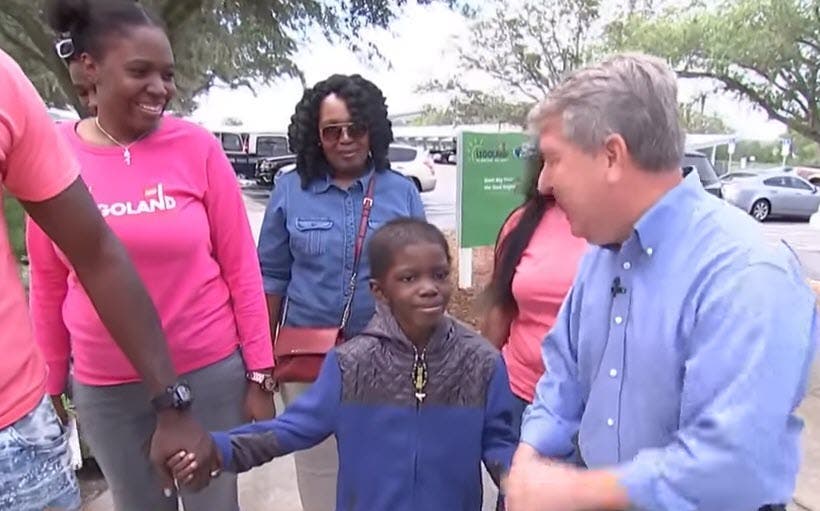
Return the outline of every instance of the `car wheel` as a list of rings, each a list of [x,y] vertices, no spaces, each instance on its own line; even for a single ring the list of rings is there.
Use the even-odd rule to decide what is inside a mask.
[[[765,221],[769,216],[771,212],[771,206],[768,200],[764,199],[759,199],[753,203],[750,213],[753,217],[760,222]]]
[[[415,177],[412,177],[411,180],[414,184],[419,192],[421,193],[422,191],[422,187],[419,179]]]

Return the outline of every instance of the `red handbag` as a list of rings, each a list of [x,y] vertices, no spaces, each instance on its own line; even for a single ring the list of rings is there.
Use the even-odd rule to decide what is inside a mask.
[[[273,377],[279,383],[297,382],[308,383],[315,381],[325,357],[330,350],[344,341],[344,331],[350,316],[353,298],[357,286],[358,270],[368,226],[369,217],[373,204],[375,173],[371,176],[362,205],[362,213],[355,246],[353,271],[348,287],[348,296],[339,326],[329,327],[297,327],[284,325],[287,312],[287,298],[285,301],[280,321],[276,331],[273,350],[275,362]]]

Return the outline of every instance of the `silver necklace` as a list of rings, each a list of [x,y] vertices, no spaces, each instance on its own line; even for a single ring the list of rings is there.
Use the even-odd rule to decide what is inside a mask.
[[[118,146],[123,149],[123,158],[126,165],[130,166],[132,161],[130,148],[135,144],[143,139],[150,134],[152,130],[147,131],[129,144],[124,144],[120,142],[107,132],[101,125],[98,117],[94,117],[95,123],[100,132],[106,136],[111,141]]]

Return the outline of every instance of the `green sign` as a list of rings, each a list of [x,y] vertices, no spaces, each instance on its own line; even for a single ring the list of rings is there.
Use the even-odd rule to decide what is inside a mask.
[[[458,218],[460,246],[466,248],[494,245],[500,228],[511,211],[522,203],[523,198],[521,182],[525,172],[525,154],[524,145],[529,141],[524,133],[483,133],[461,132],[458,145]]]

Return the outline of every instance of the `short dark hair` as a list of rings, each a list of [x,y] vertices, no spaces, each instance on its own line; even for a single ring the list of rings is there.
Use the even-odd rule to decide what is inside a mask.
[[[164,29],[162,22],[139,3],[133,0],[47,0],[45,10],[48,25],[58,34],[66,34],[71,38],[74,49],[73,59],[85,52],[96,58],[101,58],[105,51],[104,39],[112,34],[124,34],[128,29],[141,26],[152,26]]]
[[[388,222],[374,233],[368,244],[368,253],[370,264],[371,277],[375,279],[382,279],[388,272],[393,262],[394,256],[397,250],[410,244],[429,243],[440,245],[446,255],[449,265],[452,261],[448,243],[445,237],[439,229],[426,221],[414,218],[402,217]]]
[[[389,168],[388,151],[389,145],[393,140],[392,124],[389,119],[385,96],[377,86],[359,75],[347,75],[335,74],[305,90],[302,98],[296,106],[288,130],[290,150],[296,155],[297,172],[301,179],[302,187],[306,188],[313,179],[325,177],[329,171],[328,164],[320,144],[318,125],[320,107],[323,100],[331,94],[335,94],[344,101],[351,115],[351,120],[365,125],[368,129],[372,162],[376,171],[380,172]]]

